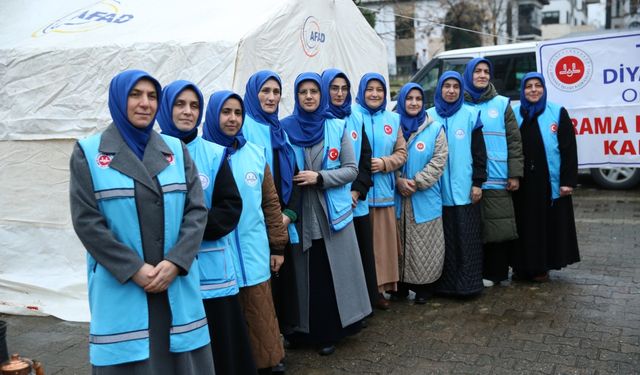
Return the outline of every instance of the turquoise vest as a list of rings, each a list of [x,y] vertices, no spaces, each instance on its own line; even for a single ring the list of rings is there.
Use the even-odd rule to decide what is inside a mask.
[[[482,185],[482,189],[506,189],[508,174],[508,149],[506,135],[504,114],[509,104],[509,99],[499,95],[487,101],[480,103],[474,103],[464,102],[480,111],[480,116],[483,126],[482,130],[486,148],[487,156],[487,181]]]
[[[251,286],[264,282],[270,278],[270,250],[266,225],[262,208],[262,185],[265,177],[264,172],[266,164],[265,148],[252,143],[248,142],[228,159],[243,202],[242,213],[237,228],[231,233],[235,267],[238,274],[238,282],[240,287]]]
[[[214,241],[202,241],[198,255],[198,262],[200,277],[200,290],[203,299],[216,298],[237,294],[239,290],[236,279],[236,274],[234,263],[233,249],[231,248],[229,235]],[[186,146],[197,167],[204,194],[206,208],[211,209],[211,200],[216,177],[225,154],[225,148],[212,142],[207,141],[198,136]]]
[[[92,317],[90,327],[90,362],[99,367],[149,359],[149,331],[147,295],[132,279],[123,284],[117,280],[89,254],[87,254],[89,301]],[[144,259],[134,188],[134,180],[118,171],[98,164],[97,160],[102,154],[98,151],[102,134],[97,134],[79,142],[86,156],[91,174],[97,204],[109,228],[117,239],[129,247]],[[194,350],[210,343],[207,322],[198,287],[199,276],[196,259],[186,276],[177,276],[168,289],[168,297],[171,309],[170,351],[176,353]],[[164,250],[165,254],[172,248],[178,239],[187,190],[181,141],[175,138],[162,135],[164,142],[173,150],[173,162],[157,175],[157,179],[162,187],[164,207]]]
[[[359,105],[355,104],[351,107],[360,113],[364,120],[365,130],[372,149],[372,158],[378,158],[391,155],[393,153],[399,129],[400,123],[398,114],[390,111],[379,111],[371,115],[366,109]],[[394,205],[395,199],[395,174],[393,170],[390,172],[379,172],[373,174],[373,186],[369,192],[368,197],[368,202],[370,207],[389,207]]]
[[[273,169],[273,148],[271,143],[270,126],[255,121],[250,115],[246,115],[242,129],[244,137],[248,141],[256,144],[265,148],[266,159],[272,173],[272,176],[275,176]],[[299,243],[299,237],[294,223],[288,224],[289,239],[292,244],[296,244]],[[288,135],[285,132],[285,140],[289,143]]]
[[[328,188],[323,190],[326,204],[328,224],[331,229],[335,232],[339,231],[353,221],[353,213],[351,205],[352,200],[350,190],[350,184],[345,184],[336,187]],[[338,119],[326,119],[324,127],[324,150],[322,166],[322,170],[331,170],[341,168],[340,156],[341,152],[341,144],[345,129],[345,121]],[[304,148],[293,144],[292,146],[296,155],[296,161],[299,169],[304,171]]]
[[[472,133],[478,120],[478,110],[464,104],[454,115],[447,118],[440,117],[434,107],[429,108],[427,112],[430,117],[443,124],[447,138],[449,152],[448,156],[448,160],[441,179],[442,198],[443,206],[457,206],[471,204],[471,197],[473,169],[473,162],[471,146],[472,144]]]
[[[359,165],[362,148],[362,130],[364,122],[362,115],[358,111],[353,111],[350,115],[344,119],[346,123],[346,129],[352,142],[357,165]],[[369,214],[369,206],[367,200],[358,200],[356,207],[353,211],[354,217],[361,217]]]
[[[413,179],[431,161],[434,151],[437,137],[443,127],[439,122],[434,121],[411,140],[407,145],[407,152],[408,156],[406,164],[402,167],[402,178]],[[418,224],[430,221],[442,216],[442,203],[440,181],[439,181],[426,190],[417,190],[411,197],[411,201],[416,224]],[[396,193],[396,214],[397,218],[401,218],[402,202],[403,197],[400,194]]]
[[[537,119],[541,135],[543,140],[547,163],[549,172],[552,196],[552,200],[560,197],[560,167],[561,161],[557,134],[560,118],[561,106],[547,101],[546,107],[544,111]],[[522,125],[523,119],[520,113],[520,103],[514,109],[519,126]]]

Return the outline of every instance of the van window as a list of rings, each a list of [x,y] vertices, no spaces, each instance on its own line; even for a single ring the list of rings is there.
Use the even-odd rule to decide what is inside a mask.
[[[434,105],[434,96],[439,77],[444,71],[453,70],[463,74],[466,64],[471,58],[453,58],[451,59],[432,59],[416,76],[413,80],[423,87],[425,94],[425,99],[426,107],[429,108]]]
[[[519,100],[520,83],[525,74],[536,70],[535,52],[526,53],[506,55],[486,56],[492,63],[494,72],[492,81],[498,93],[510,98],[512,100]]]

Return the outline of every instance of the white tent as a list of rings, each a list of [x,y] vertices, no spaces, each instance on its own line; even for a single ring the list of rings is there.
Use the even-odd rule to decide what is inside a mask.
[[[110,121],[107,105],[108,84],[114,75],[125,69],[136,68],[148,71],[164,85],[176,79],[195,81],[207,98],[215,90],[232,88],[243,95],[247,78],[258,69],[270,69],[279,73],[283,81],[282,117],[291,111],[293,100],[292,85],[297,73],[335,67],[347,72],[355,89],[362,74],[371,70],[387,75],[385,46],[367,23],[351,0],[275,1],[249,0],[228,1],[88,0],[3,0],[0,5],[3,20],[0,26],[0,174],[3,190],[0,198],[0,312],[23,314],[49,314],[66,320],[85,321],[89,318],[86,289],[85,251],[73,232],[68,207],[68,159],[76,139],[90,135],[106,127]]]

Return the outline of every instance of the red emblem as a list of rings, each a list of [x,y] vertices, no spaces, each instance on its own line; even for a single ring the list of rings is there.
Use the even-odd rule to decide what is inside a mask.
[[[356,141],[358,138],[358,134],[354,129],[351,133],[351,136],[354,141]]]
[[[100,153],[102,154],[98,154],[96,160],[98,167],[103,168],[107,168],[112,160],[112,155],[104,154]]]
[[[550,126],[550,129],[552,133],[556,133],[558,128],[558,125],[554,123]]]
[[[418,142],[416,145],[416,149],[419,151],[423,151],[425,149],[425,145],[424,142]]]
[[[172,165],[175,164],[174,154],[165,154],[165,157],[168,163]]]
[[[557,79],[561,82],[565,84],[574,84],[578,82],[584,76],[585,72],[585,65],[583,61],[577,56],[573,55],[569,55],[562,58],[556,63],[555,72]]]
[[[331,148],[328,153],[328,158],[333,161],[337,160],[339,156],[339,151],[335,148]]]
[[[384,126],[384,131],[387,135],[391,135],[393,130],[391,126],[387,124],[385,125]]]

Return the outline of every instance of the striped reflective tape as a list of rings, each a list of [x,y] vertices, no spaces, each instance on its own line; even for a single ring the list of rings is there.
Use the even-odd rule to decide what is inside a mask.
[[[122,342],[135,340],[144,339],[149,337],[149,330],[141,330],[139,331],[135,331],[124,333],[109,335],[90,335],[89,342],[93,344],[112,344]]]
[[[207,325],[207,320],[205,316],[204,318],[195,321],[184,325],[176,326],[171,327],[170,332],[170,334],[180,334],[196,330]]]
[[[352,216],[352,210],[348,210],[346,213],[333,220],[332,219],[332,224],[336,224],[342,222],[342,221],[347,219],[351,214]]]
[[[217,284],[203,284],[200,286],[200,290],[203,291],[210,290],[214,290],[221,289],[229,287],[236,285],[236,280]]]
[[[198,251],[201,253],[211,252],[216,251],[222,251],[226,248],[224,247],[209,247],[207,248],[202,248]]]
[[[187,185],[183,183],[173,183],[175,184],[170,184],[162,186],[162,189],[163,193],[178,192],[186,192],[187,190]]]
[[[124,188],[122,189],[115,189],[98,191],[94,193],[97,200],[105,199],[118,198],[127,198],[134,197],[135,195],[134,189]]]

